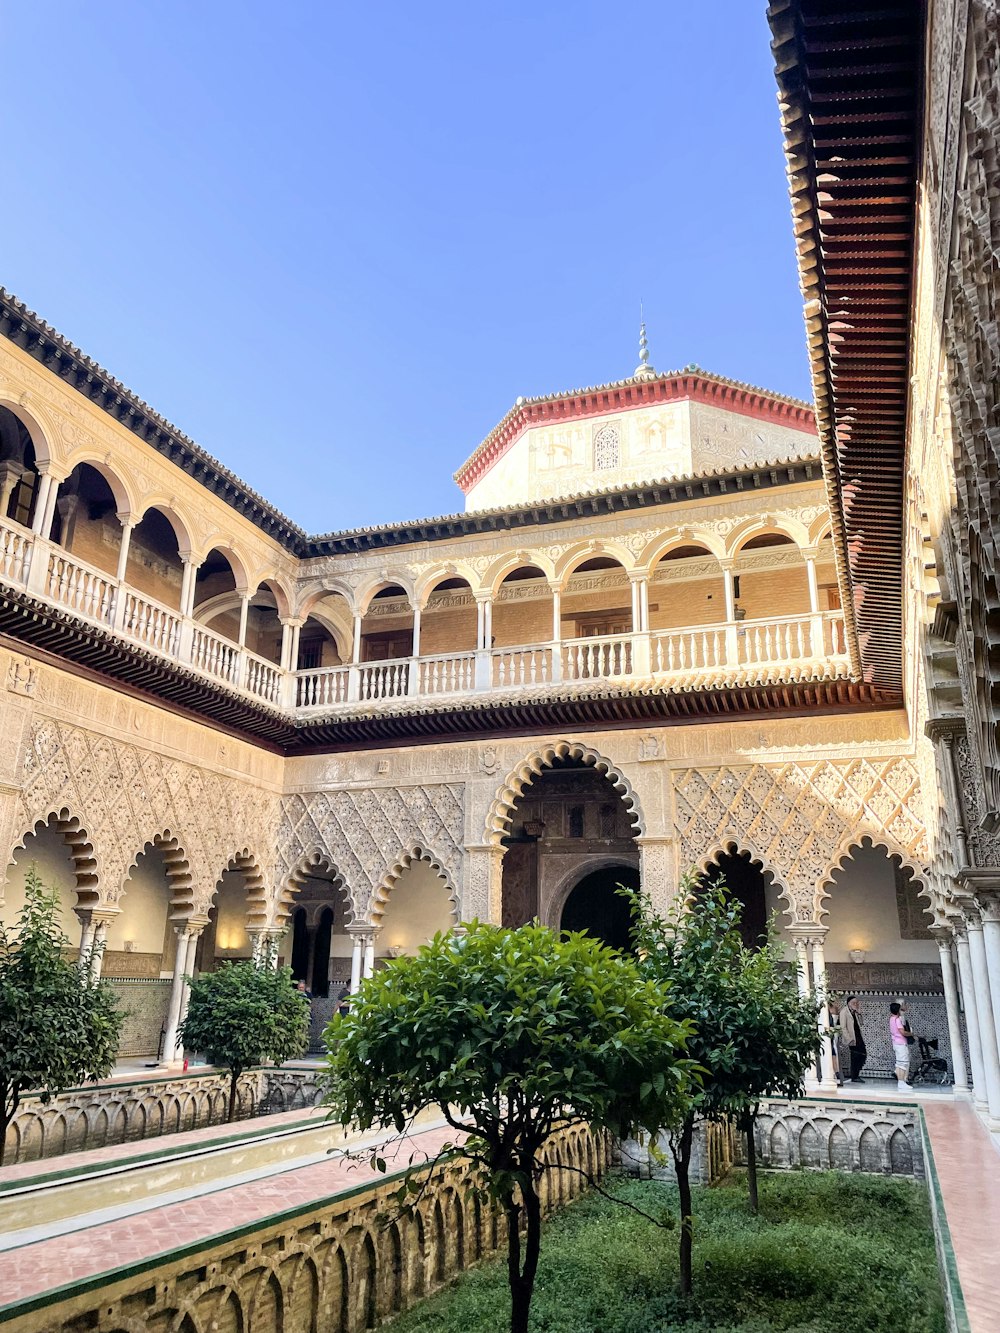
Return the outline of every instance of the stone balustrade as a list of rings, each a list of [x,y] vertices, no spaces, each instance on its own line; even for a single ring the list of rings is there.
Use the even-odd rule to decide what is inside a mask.
[[[740,621],[481,649],[295,671],[287,670],[216,633],[198,621],[156,601],[7,519],[0,521],[0,581],[191,670],[243,696],[292,714],[312,716],[373,707],[397,710],[408,701],[448,699],[590,685],[598,681],[692,689],[795,678],[835,678],[849,675],[844,622],[841,612],[815,612],[760,621]]]

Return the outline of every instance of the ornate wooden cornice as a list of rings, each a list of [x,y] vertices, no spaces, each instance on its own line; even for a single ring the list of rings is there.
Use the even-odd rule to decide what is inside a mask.
[[[907,414],[915,202],[919,155],[924,5],[912,0],[883,7],[859,0],[772,0],[768,10],[780,97],[794,224],[818,423],[850,645],[857,643],[861,660],[852,662],[866,681],[896,691],[902,683],[903,480]]]

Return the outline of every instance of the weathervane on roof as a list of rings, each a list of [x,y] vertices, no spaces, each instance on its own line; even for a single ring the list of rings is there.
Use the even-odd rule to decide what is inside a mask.
[[[640,336],[639,340],[640,356],[640,363],[633,373],[633,378],[642,379],[654,378],[657,374],[656,370],[650,365],[648,342],[642,301],[640,303]]]

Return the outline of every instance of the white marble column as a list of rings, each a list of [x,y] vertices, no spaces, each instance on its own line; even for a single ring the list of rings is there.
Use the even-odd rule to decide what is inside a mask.
[[[81,935],[79,947],[79,963],[83,966],[92,947],[94,936],[94,922],[90,912],[78,913],[81,924]]]
[[[174,1062],[177,1057],[177,1033],[179,1025],[185,986],[184,978],[190,933],[188,923],[185,922],[175,927],[177,939],[170,995],[169,999],[162,1056],[162,1063],[167,1064]]]
[[[182,617],[187,618],[191,616],[194,591],[196,568],[190,555],[181,555],[182,567],[182,580],[179,601],[179,609]]]
[[[362,626],[363,618],[360,612],[356,612],[354,616],[353,626],[352,649],[352,655],[351,662],[356,665],[360,662],[362,638]],[[293,661],[290,669],[295,670],[295,663]]]
[[[827,1092],[835,1091],[837,1086],[831,1041],[827,1031],[830,1025],[827,1001],[827,986],[823,937],[815,936],[812,940],[812,958],[814,982],[820,1004],[818,1023],[820,1035],[820,1070],[821,1074],[820,1089]]]
[[[187,1015],[190,994],[189,979],[193,979],[195,971],[195,962],[198,943],[203,929],[203,925],[198,925],[189,931],[187,946],[187,955],[185,967],[185,975],[188,979],[183,983],[180,1013],[180,1022],[182,1025]]]
[[[796,969],[799,994],[804,1000],[810,996],[812,988],[810,978],[809,943],[809,936],[794,932],[793,937],[797,965]],[[804,1082],[807,1091],[816,1091],[819,1082],[816,1072],[815,1064],[810,1064],[804,1076]]]
[[[985,1110],[987,1105],[986,1092],[986,1080],[975,988],[967,929],[964,923],[954,926],[959,977],[966,1020],[973,1087],[973,1099],[978,1109]]]
[[[48,539],[51,526],[51,512],[49,506],[49,500],[52,490],[57,487],[52,474],[43,464],[38,467],[39,477],[39,482],[36,494],[32,524],[32,532],[44,539]]]
[[[129,515],[117,514],[122,526],[122,533],[117,565],[116,579],[120,584],[126,580],[127,564],[132,534],[135,526],[134,521]]]
[[[375,943],[379,928],[375,927],[369,929],[364,938],[363,973],[363,978],[371,977],[375,969]]]
[[[422,615],[421,608],[418,602],[413,608],[413,619],[411,656],[416,659],[420,656],[421,621]]]
[[[104,955],[106,947],[109,921],[104,917],[99,917],[96,922],[94,929],[93,944],[90,957],[90,973],[93,980],[99,979],[102,973]]]
[[[250,597],[248,593],[240,593],[240,613],[238,635],[238,645],[242,650],[246,645],[246,636],[247,632]]]
[[[363,958],[364,948],[364,939],[362,933],[348,928],[348,933],[352,934],[352,949],[350,989],[352,996],[358,991],[362,977]]]
[[[954,1092],[965,1094],[968,1090],[968,1077],[962,1039],[955,970],[952,954],[952,932],[945,926],[931,927],[938,944],[941,967],[954,1079]]]
[[[965,914],[967,927],[984,1068],[986,1098],[989,1118],[1000,1126],[1000,1064],[989,979],[985,941],[981,920],[977,912],[966,910]]]

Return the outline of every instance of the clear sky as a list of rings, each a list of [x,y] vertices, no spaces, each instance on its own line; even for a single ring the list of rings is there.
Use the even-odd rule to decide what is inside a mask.
[[[0,282],[296,521],[314,532],[459,511],[464,500],[450,476],[517,398],[627,377],[637,364],[638,301],[644,300],[654,366],[663,371],[693,362],[718,373],[796,395],[810,395],[803,326],[764,0],[720,0],[713,4],[516,0],[500,3],[217,0],[4,6],[5,92],[4,207],[0,216]]]

